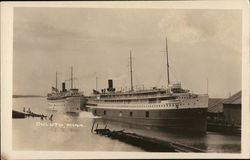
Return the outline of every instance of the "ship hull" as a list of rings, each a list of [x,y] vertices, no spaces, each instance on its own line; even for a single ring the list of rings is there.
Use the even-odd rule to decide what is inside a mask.
[[[153,127],[158,127],[162,129],[172,129],[185,130],[199,132],[206,132],[207,126],[206,116],[207,112],[207,108],[200,108],[178,109],[162,109],[156,110],[158,109],[150,110],[129,110],[110,109],[96,108],[92,108],[91,110],[94,115],[103,117],[105,119],[118,121],[137,125],[141,125]]]
[[[84,98],[80,96],[75,96],[77,97],[70,97],[59,99],[47,100],[50,111],[51,110],[59,111],[69,113],[77,113],[77,114],[79,113],[81,108],[84,104]]]

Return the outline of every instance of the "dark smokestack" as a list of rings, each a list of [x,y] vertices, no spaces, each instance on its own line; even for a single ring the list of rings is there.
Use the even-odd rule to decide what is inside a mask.
[[[110,79],[108,81],[108,88],[111,89],[113,88],[113,81],[114,80]]]
[[[113,81],[114,80],[110,79],[108,81],[108,86],[107,91],[112,92],[116,91],[115,90],[115,88],[113,88]]]
[[[62,85],[62,91],[65,92],[66,90],[65,86],[65,82],[63,82]]]

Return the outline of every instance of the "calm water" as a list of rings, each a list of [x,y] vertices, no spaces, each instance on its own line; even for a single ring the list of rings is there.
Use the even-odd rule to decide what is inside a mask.
[[[223,152],[236,153],[240,152],[241,137],[233,135],[225,135],[213,132],[208,132],[204,135],[199,135],[191,133],[176,132],[157,129],[158,128],[145,128],[141,126],[132,126],[127,124],[115,122],[106,121],[98,117],[94,117],[90,112],[82,112],[77,116],[49,110],[45,98],[13,98],[13,109],[21,111],[25,108],[30,108],[32,112],[49,116],[53,113],[53,121],[48,120],[44,120],[37,118],[13,119],[13,150],[46,150],[50,151],[54,150],[77,151],[139,151],[143,152],[143,150],[141,149],[116,140],[90,133],[94,121],[99,124],[97,128],[104,128],[107,123],[109,129],[114,130],[119,130],[124,129],[128,132],[133,132],[138,134],[174,142],[181,143],[199,148],[207,151],[208,152]]]

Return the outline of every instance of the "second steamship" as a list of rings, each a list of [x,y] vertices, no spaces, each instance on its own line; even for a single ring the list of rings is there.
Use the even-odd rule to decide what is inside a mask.
[[[70,77],[71,84],[71,88],[67,90],[65,84],[65,82],[62,83],[62,90],[60,91],[58,90],[57,85],[57,72],[56,75],[56,87],[52,87],[52,92],[47,94],[47,100],[49,107],[49,109],[58,111],[62,111],[62,112],[78,114],[80,112],[81,108],[83,108],[85,104],[85,99],[83,93],[78,91],[78,89],[73,87],[73,69],[71,66],[71,79]]]
[[[140,90],[136,90],[133,88],[132,69],[132,63],[131,52],[130,55],[131,87],[129,91],[117,91],[113,86],[113,79],[108,80],[108,88],[100,91],[94,90],[92,95],[88,99],[88,106],[91,110],[94,115],[100,116],[106,119],[125,122],[133,124],[141,125],[154,126],[164,128],[168,128],[189,130],[202,132],[206,132],[206,117],[208,105],[208,94],[198,94],[190,93],[190,91],[181,87],[181,83],[170,84],[169,69],[168,56],[167,43],[166,39],[166,48],[167,70],[167,88],[155,88],[147,90],[144,89]]]

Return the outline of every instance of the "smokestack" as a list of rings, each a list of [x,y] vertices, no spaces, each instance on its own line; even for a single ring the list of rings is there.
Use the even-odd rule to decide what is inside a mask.
[[[107,91],[112,92],[116,91],[115,90],[115,88],[113,88],[113,81],[114,80],[110,79],[108,81],[108,86]]]
[[[108,81],[108,88],[112,89],[113,87],[113,81],[114,80],[110,79]]]
[[[66,90],[65,86],[65,82],[63,82],[62,85],[62,91],[65,92]]]

